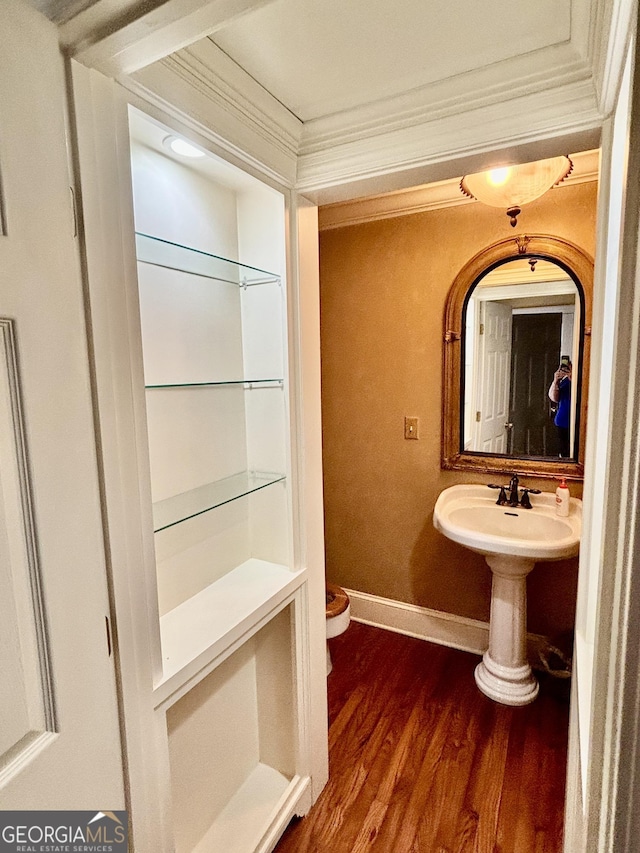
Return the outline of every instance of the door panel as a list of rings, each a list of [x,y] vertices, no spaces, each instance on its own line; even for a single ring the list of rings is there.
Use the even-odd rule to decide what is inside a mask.
[[[64,73],[55,27],[21,0],[4,0],[0,33],[0,173],[3,211],[0,244],[0,664],[2,668],[0,758],[0,809],[120,809],[124,807],[122,768],[113,661],[108,654],[105,620],[109,612],[82,292],[75,242],[66,153]]]
[[[511,445],[509,449],[510,454],[532,456],[557,456],[560,450],[557,429],[550,414],[549,386],[560,361],[560,349],[562,325],[562,315],[558,313],[520,314],[513,317],[513,334],[511,368],[510,421],[513,425]]]
[[[509,306],[496,302],[485,301],[481,305],[480,359],[482,383],[480,390],[480,406],[479,441],[476,446],[480,452],[505,454],[507,450],[509,383],[509,364],[510,360],[512,311]]]
[[[49,677],[51,664],[46,635],[38,555],[33,543],[33,513],[26,456],[23,438],[24,430],[17,369],[13,320],[0,320],[0,599],[2,610],[0,625],[0,718],[4,722],[0,731],[0,767],[6,768],[26,750],[43,749],[55,731],[53,698]]]

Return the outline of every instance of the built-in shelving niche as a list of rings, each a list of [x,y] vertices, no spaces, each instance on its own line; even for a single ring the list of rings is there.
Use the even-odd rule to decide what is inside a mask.
[[[294,569],[290,477],[286,313],[284,214],[283,196],[214,158],[195,166],[169,158],[163,145],[168,130],[131,109],[132,163],[140,312],[156,568],[162,672],[153,689],[154,713],[166,716],[176,850],[252,853],[267,833],[284,824],[309,786],[301,769],[298,700],[306,571]]]
[[[233,629],[290,586],[286,526],[287,517],[284,384],[282,349],[283,287],[279,275],[169,241],[136,233],[151,468],[163,664],[162,692],[191,671],[190,662],[232,638]],[[245,327],[254,317],[264,320],[248,340]],[[256,365],[249,378],[241,376],[249,365]]]
[[[176,853],[208,853],[214,851],[245,853],[258,847],[274,811],[295,782],[296,766],[295,733],[296,721],[293,662],[291,652],[291,606],[282,611],[254,636],[168,710],[167,717]]]

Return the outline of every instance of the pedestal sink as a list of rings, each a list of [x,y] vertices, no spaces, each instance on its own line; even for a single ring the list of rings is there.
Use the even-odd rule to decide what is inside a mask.
[[[444,490],[435,503],[433,525],[448,538],[484,556],[493,573],[489,641],[489,646],[475,672],[476,683],[483,693],[496,701],[509,705],[524,705],[534,701],[538,692],[538,685],[526,657],[526,578],[537,562],[563,559],[578,554],[581,531],[582,502],[571,497],[569,515],[566,519],[555,514],[555,494],[545,492],[531,497],[531,509],[496,505],[496,492],[481,485],[457,485]]]

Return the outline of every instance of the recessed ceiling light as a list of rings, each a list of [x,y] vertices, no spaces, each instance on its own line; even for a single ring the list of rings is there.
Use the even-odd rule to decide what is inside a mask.
[[[163,139],[163,145],[174,153],[184,157],[195,158],[205,157],[205,152],[183,139],[173,135],[169,135]]]

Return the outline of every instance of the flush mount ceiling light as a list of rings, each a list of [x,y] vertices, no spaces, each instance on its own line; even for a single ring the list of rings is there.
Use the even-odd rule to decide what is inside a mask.
[[[199,158],[205,156],[205,152],[183,139],[173,135],[168,135],[163,140],[163,145],[172,152],[181,156],[191,158]]]
[[[572,162],[566,155],[534,162],[501,168],[485,172],[464,176],[460,184],[461,191],[466,195],[492,207],[505,208],[512,226],[516,225],[518,216],[521,212],[521,206],[538,198],[567,177],[573,168]]]

